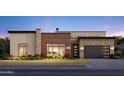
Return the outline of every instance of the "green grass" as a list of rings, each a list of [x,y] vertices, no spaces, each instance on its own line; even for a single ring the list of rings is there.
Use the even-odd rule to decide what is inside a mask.
[[[65,59],[61,60],[57,59],[44,59],[40,60],[0,60],[0,64],[87,64],[88,63],[87,60],[83,59]]]

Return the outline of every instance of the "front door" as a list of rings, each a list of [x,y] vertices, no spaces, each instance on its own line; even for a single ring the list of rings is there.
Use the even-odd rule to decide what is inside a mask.
[[[73,57],[78,58],[79,56],[79,48],[78,44],[73,44],[72,47],[72,53]]]

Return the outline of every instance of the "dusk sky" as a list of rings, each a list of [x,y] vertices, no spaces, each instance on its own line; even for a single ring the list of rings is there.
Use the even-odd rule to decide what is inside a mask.
[[[123,35],[124,37],[124,18],[123,16],[113,17],[109,16],[111,17],[106,16],[102,17],[98,16],[0,16],[0,37],[8,36],[7,30],[35,30],[37,28],[41,28],[46,32],[51,32],[55,31],[56,28],[59,28],[59,30],[64,31],[107,31],[107,35]]]

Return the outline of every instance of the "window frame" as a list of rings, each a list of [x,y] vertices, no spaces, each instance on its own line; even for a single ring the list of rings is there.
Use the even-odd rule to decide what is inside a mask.
[[[49,47],[53,47],[52,48],[52,55],[54,51],[53,50],[55,47],[58,47],[58,54],[61,55],[60,53],[60,48],[64,48],[64,53],[62,55],[65,55],[65,51],[66,47],[65,49],[65,44],[61,44],[55,43],[52,44],[50,43],[46,45],[47,47],[47,55],[49,55]]]
[[[28,54],[28,43],[18,43],[18,56],[27,56]],[[26,53],[24,54],[23,52],[23,55],[20,55],[20,47],[23,47],[23,51],[24,53],[24,48],[26,48]]]

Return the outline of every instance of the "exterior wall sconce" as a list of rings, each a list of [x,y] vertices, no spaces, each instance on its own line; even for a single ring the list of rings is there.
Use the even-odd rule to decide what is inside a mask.
[[[66,47],[67,51],[68,50],[72,48],[69,46]]]
[[[84,50],[84,46],[82,46],[81,45],[80,50]]]
[[[110,47],[110,50],[114,50],[114,47]]]

